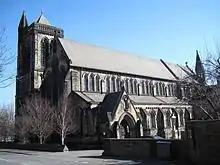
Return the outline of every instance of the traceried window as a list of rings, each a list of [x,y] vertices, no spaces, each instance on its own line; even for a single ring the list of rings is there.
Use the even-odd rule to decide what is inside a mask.
[[[42,39],[41,42],[41,65],[43,69],[44,67],[45,69],[46,65],[49,55],[49,42],[48,37],[47,39],[46,37]]]
[[[84,77],[84,90],[87,91],[89,90],[89,86],[88,88],[89,85],[88,76],[88,74],[85,74]]]
[[[106,77],[106,91],[109,92],[110,92],[110,77],[108,77],[110,76]]]
[[[151,122],[151,126],[152,128],[156,128],[156,115],[155,111],[152,111],[150,114]]]
[[[167,110],[166,115],[166,122],[167,128],[171,127],[171,114],[169,110]]]
[[[90,81],[89,87],[90,85],[90,91],[95,91],[95,78],[94,74],[90,74],[89,83]]]
[[[100,90],[100,76],[98,75],[96,75],[96,91],[99,92]]]

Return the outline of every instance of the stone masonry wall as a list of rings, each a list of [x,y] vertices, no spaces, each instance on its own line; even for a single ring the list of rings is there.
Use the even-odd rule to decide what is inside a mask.
[[[201,165],[208,165],[210,164],[215,165],[219,164],[220,160],[220,120],[211,120],[209,121],[193,121],[188,123],[188,137],[190,141],[191,145],[191,148],[194,154],[194,157],[195,161]]]

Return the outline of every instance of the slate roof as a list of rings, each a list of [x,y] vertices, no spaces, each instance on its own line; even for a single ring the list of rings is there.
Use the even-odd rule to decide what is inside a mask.
[[[168,69],[164,65],[161,61],[144,57],[137,56],[124,52],[109,49],[92,45],[81,43],[66,39],[59,38],[61,44],[70,60],[71,60],[73,66],[77,66],[80,67],[97,69],[101,70],[118,72],[131,74],[150,77],[155,78],[170,80],[177,80]],[[174,72],[179,75],[184,73],[180,73],[181,68],[174,64],[168,64],[174,71]]]
[[[97,93],[85,92],[75,91],[78,95],[88,102],[94,103],[98,103],[102,102],[105,96],[105,94]]]
[[[102,109],[103,109],[107,112],[112,112],[113,114],[118,105],[123,93],[123,91],[118,91],[120,92],[109,93],[106,95],[102,103]]]
[[[75,91],[76,95],[77,94],[86,101],[88,102],[92,102],[93,100],[85,94],[82,92]]]
[[[175,97],[163,97],[138,95],[129,95],[129,97],[131,100],[135,105],[139,104],[144,105],[151,105],[168,104],[176,104],[183,105],[187,104],[187,103]],[[106,101],[109,103],[105,103],[106,105],[110,103],[109,102],[113,103],[118,96],[117,94],[120,92],[118,92],[110,93],[106,95],[106,94],[97,93],[83,92],[79,92],[75,91],[75,93],[76,93],[86,101],[92,103],[98,103]],[[112,100],[108,101],[111,97]],[[111,105],[109,107],[113,106],[115,105]],[[105,100],[106,98],[107,100]]]
[[[171,104],[180,105],[184,105],[188,104],[188,103],[175,97],[158,97],[156,98],[164,103],[162,104],[166,104],[173,105]]]
[[[110,93],[106,94],[102,103],[100,103],[102,108],[101,109],[99,116],[100,114],[100,122],[102,122],[111,121],[112,117],[113,116],[114,116],[115,111],[119,104],[124,91],[120,91],[118,92]]]
[[[156,97],[152,96],[148,96],[140,95],[141,96],[135,95],[129,95],[129,97],[132,101],[133,103],[138,104],[149,104],[153,105],[151,104],[156,105],[161,104],[164,102],[160,100],[159,101]]]

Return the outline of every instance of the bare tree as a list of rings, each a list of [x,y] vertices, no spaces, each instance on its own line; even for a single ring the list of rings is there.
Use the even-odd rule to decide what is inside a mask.
[[[213,97],[215,93],[217,97],[217,95],[215,87],[207,85],[208,84],[202,84],[195,80],[193,82],[193,80],[191,81],[181,80],[185,87],[187,92],[186,91],[186,96],[185,100],[194,107],[194,117],[201,119],[209,119],[214,120],[212,119],[216,118],[216,106],[217,106],[218,102],[214,102],[217,100]],[[213,104],[217,104],[215,105]],[[194,77],[195,79],[195,76]]]
[[[202,66],[203,64],[204,70],[204,76],[205,80],[201,81],[202,77],[200,73],[200,75],[195,72],[190,68],[187,65],[187,71],[189,76],[184,78],[180,80],[185,88],[187,88],[187,94],[186,100],[198,111],[194,111],[195,114],[194,114],[197,119],[219,119],[220,109],[220,57],[220,53],[210,53],[207,49],[206,60],[201,61]],[[203,115],[201,115],[201,112],[203,112]]]
[[[26,144],[28,141],[31,130],[32,124],[31,119],[27,113],[24,108],[22,108],[20,113],[19,116],[16,116],[16,131],[17,131],[16,133],[23,144]]]
[[[2,108],[0,108],[0,131],[1,129],[0,134],[0,139],[4,141],[11,141],[13,140],[15,131],[14,126],[14,112],[13,107],[12,105],[8,105],[6,106],[2,106]]]
[[[48,137],[53,132],[53,128],[54,124],[53,125],[54,119],[54,109],[50,102],[42,97],[37,95],[34,95],[27,99],[26,100],[24,106],[23,104],[23,108],[25,111],[26,115],[22,116],[28,121],[30,125],[30,132],[38,137],[40,141],[40,144],[43,144]]]
[[[66,136],[67,136],[72,133],[76,130],[76,125],[74,123],[74,112],[70,105],[69,106],[68,98],[68,97],[64,99],[61,99],[59,102],[58,108],[54,111],[55,113],[55,124],[56,122],[55,130],[60,136],[61,137],[62,145],[65,145],[65,140]]]
[[[6,40],[5,29],[0,29],[0,88],[3,88],[9,86],[14,81],[12,81],[14,78],[15,77],[14,74],[9,74],[8,71],[10,64],[12,64],[13,63],[15,59],[15,55],[11,54],[9,49],[6,43]]]

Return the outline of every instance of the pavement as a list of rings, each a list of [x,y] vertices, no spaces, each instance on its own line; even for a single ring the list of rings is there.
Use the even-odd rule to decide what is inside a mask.
[[[0,165],[145,165],[174,165],[176,164],[172,162],[168,162],[156,161],[156,160],[141,162],[143,161],[125,160],[113,158],[106,158],[101,156],[101,155],[103,151],[101,150],[89,150],[81,151],[59,152],[45,152],[27,151],[23,150],[5,149],[0,149]]]

